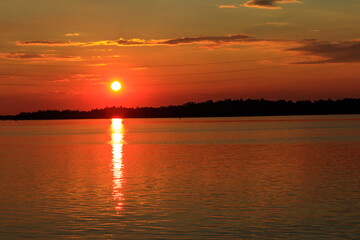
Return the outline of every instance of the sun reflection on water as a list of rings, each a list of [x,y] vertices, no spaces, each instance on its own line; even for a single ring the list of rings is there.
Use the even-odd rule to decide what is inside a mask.
[[[113,157],[112,161],[113,181],[113,197],[117,204],[115,208],[119,215],[123,207],[123,200],[124,200],[122,191],[123,177],[123,144],[124,128],[122,123],[122,119],[118,119],[114,118],[113,120],[112,118],[111,133],[112,141],[111,141]]]

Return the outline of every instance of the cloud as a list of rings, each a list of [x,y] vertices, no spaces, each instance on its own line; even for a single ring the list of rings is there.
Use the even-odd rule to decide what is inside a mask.
[[[132,67],[134,68],[129,68],[134,71],[139,71],[149,69],[146,67]]]
[[[128,40],[121,38],[117,40],[109,40],[86,42],[78,42],[56,41],[41,41],[37,40],[33,41],[17,41],[15,45],[24,46],[54,46],[58,47],[71,46],[79,46],[83,47],[100,46],[145,46],[168,45],[195,44],[205,44],[231,42],[236,42],[253,41],[254,39],[253,37],[243,34],[237,34],[239,35],[217,36],[193,37],[186,37],[170,39],[147,40],[141,39],[128,39]]]
[[[125,39],[121,38],[117,40],[90,41],[88,42],[69,42],[47,41],[30,41],[16,42],[17,45],[24,46],[49,46],[60,47],[73,46],[84,47],[103,46],[126,47],[133,47],[168,46],[193,45],[200,45],[200,47],[206,48],[210,50],[224,46],[237,45],[256,45],[262,47],[271,45],[273,49],[276,47],[276,43],[291,43],[295,42],[291,40],[277,39],[259,39],[249,35],[243,34],[239,34],[235,35],[215,36],[184,37],[168,39],[154,39],[150,40],[138,39]]]
[[[82,46],[87,44],[83,42],[75,42],[59,41],[55,41],[39,40],[35,40],[33,41],[18,41],[17,40],[16,45],[23,46],[27,45],[36,46]]]
[[[54,79],[56,80],[51,80],[48,82],[58,82],[56,83],[60,82],[58,83],[66,82],[70,82],[70,79]]]
[[[19,53],[0,53],[0,58],[5,59],[18,59],[22,60],[31,59],[35,59],[44,58],[44,55],[39,54],[35,54]]]
[[[82,47],[101,46],[133,47],[136,46],[174,46],[195,44],[206,48],[213,49],[217,47],[235,45],[250,45],[258,47],[266,47],[270,50],[278,50],[288,52],[296,53],[298,57],[310,57],[314,60],[299,62],[297,64],[321,63],[360,62],[360,39],[356,40],[331,42],[325,41],[319,41],[315,39],[309,40],[292,40],[286,39],[256,38],[252,36],[244,34],[236,34],[238,35],[216,36],[184,37],[168,39],[154,39],[150,40],[138,39],[126,39],[120,38],[117,40],[110,40],[83,42],[38,41],[33,41],[15,42],[19,45],[33,45],[54,46],[58,47],[67,46],[78,46]],[[54,56],[50,54],[20,54],[0,53],[0,58],[17,59],[33,59],[37,58],[48,59],[59,59],[72,61],[77,60],[82,60],[77,57],[68,57]],[[287,23],[275,22],[266,23],[267,26],[287,26]],[[286,2],[291,2],[290,0]]]
[[[275,4],[295,3],[301,3],[301,1],[295,0],[250,0],[242,5],[242,6],[247,7],[259,8],[268,9],[283,9],[279,6]]]
[[[115,41],[111,40],[97,41],[83,42],[61,41],[50,41],[44,40],[22,41],[18,41],[14,43],[19,46],[52,46],[57,47],[76,46],[86,47],[95,46],[111,46],[115,45],[120,46],[132,46],[147,45],[151,44],[149,42],[144,40],[138,39],[134,39],[126,40],[121,38]]]
[[[343,63],[360,62],[360,39],[349,41],[340,41],[334,42],[322,41],[318,41],[313,39],[311,40],[306,40],[302,41],[302,45],[298,47],[288,49],[285,51],[294,51],[298,52],[303,55],[313,56],[320,57],[320,60],[315,60],[302,62],[298,62],[298,64],[304,64],[327,63]]]
[[[215,36],[195,37],[186,37],[171,39],[159,41],[158,44],[170,45],[191,44],[195,44],[193,43],[200,44],[212,44],[210,43],[216,44],[230,42],[241,42],[252,41],[256,40],[252,37],[248,35],[243,34],[239,34],[237,35],[219,36]]]
[[[54,95],[60,95],[75,96],[81,96],[83,95],[77,92],[67,91],[60,91],[54,90],[56,91],[50,91],[47,93]]]
[[[68,33],[64,35],[68,37],[80,36],[80,34],[78,33]]]
[[[104,45],[131,46],[147,46],[166,45],[171,46],[175,45],[194,44],[217,44],[229,42],[236,42],[253,41],[254,39],[253,37],[243,34],[237,34],[239,35],[216,36],[212,36],[190,37],[185,37],[169,39],[144,40],[142,39],[132,39],[126,40],[122,38],[115,41],[106,41],[90,43],[89,45],[95,45],[99,44]]]
[[[119,39],[115,41],[117,45],[124,46],[131,46],[146,45],[151,44],[151,42],[141,39],[134,39],[126,40],[122,38]],[[109,44],[111,44],[111,41],[108,41]]]
[[[82,60],[82,58],[78,56],[59,56],[51,54],[38,54],[20,53],[0,53],[0,59],[20,60],[46,60],[65,61],[78,61]]]
[[[98,67],[107,66],[107,64],[105,63],[99,63],[95,64],[89,64],[88,66],[94,67]]]
[[[219,8],[231,9],[238,8],[237,6],[233,5],[219,5],[218,8]]]
[[[71,75],[67,75],[63,77],[65,78],[60,78],[49,80],[49,82],[58,83],[73,82],[92,83],[96,83],[102,81],[102,75],[96,74],[75,74]]]

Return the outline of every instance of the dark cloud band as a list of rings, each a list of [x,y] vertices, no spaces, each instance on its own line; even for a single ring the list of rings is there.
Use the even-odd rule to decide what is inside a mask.
[[[312,60],[295,63],[299,64],[322,63],[357,62],[360,62],[360,40],[344,41],[335,42],[311,40],[297,40],[275,39],[262,39],[243,34],[236,34],[238,35],[216,36],[184,37],[169,39],[155,39],[151,40],[135,39],[130,39],[128,40],[121,38],[117,40],[109,40],[93,42],[66,42],[44,41],[31,41],[17,42],[18,45],[31,45],[54,46],[58,47],[65,46],[76,46],[80,47],[101,46],[135,47],[136,46],[176,46],[181,45],[194,44],[212,48],[217,47],[243,44],[268,46],[272,49],[280,49],[287,52],[296,52],[300,56],[311,56],[318,60]],[[23,59],[40,58],[45,56],[43,55],[14,54],[12,55],[8,55],[2,57],[11,58],[18,58]]]
[[[247,2],[242,6],[248,7],[252,7],[270,9],[281,9],[281,7],[276,4],[293,3],[300,3],[300,1],[296,0],[251,0]]]
[[[288,49],[286,51],[296,51],[302,54],[320,57],[323,59],[321,60],[302,62],[298,62],[301,64],[328,63],[343,63],[356,62],[360,62],[360,40],[346,41],[333,42],[321,41],[321,42],[314,40],[304,40],[302,46],[294,48]]]

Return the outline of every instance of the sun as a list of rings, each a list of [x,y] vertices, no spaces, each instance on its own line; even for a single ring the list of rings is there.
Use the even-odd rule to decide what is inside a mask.
[[[121,85],[119,81],[113,81],[111,85],[111,89],[114,91],[119,91],[121,89]]]

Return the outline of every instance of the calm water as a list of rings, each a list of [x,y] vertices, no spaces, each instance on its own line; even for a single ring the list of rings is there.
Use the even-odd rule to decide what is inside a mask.
[[[185,119],[150,119],[74,120],[0,122],[0,239],[26,238],[47,239],[71,238],[116,239],[360,239],[360,115],[346,116],[315,116]]]

